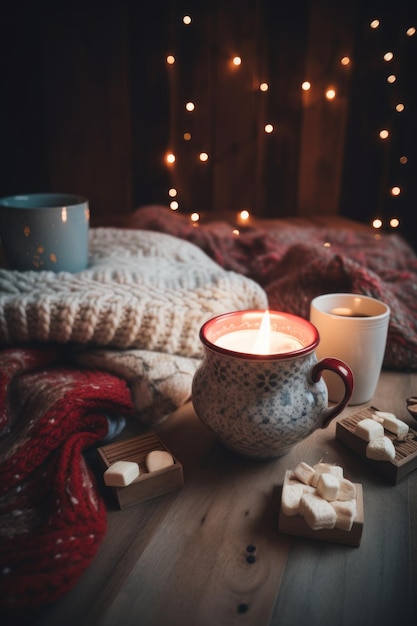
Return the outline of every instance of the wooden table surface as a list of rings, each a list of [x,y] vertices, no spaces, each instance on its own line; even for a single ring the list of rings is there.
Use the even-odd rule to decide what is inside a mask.
[[[269,462],[248,461],[229,452],[218,443],[197,418],[189,403],[158,429],[159,436],[184,466],[184,484],[181,489],[120,511],[109,497],[108,532],[96,558],[72,591],[37,620],[37,626],[119,626],[227,626],[237,624],[259,626],[384,626],[417,624],[417,470],[394,487],[335,438],[335,423],[314,433],[285,456]],[[278,532],[280,492],[285,471],[304,461],[312,465],[321,460],[342,465],[346,476],[364,487],[364,523],[361,546],[354,547],[283,535]],[[405,398],[417,393],[417,374],[383,372],[372,403],[416,427],[405,407]],[[341,418],[358,411],[363,406],[347,408]],[[247,560],[249,553],[256,558]]]

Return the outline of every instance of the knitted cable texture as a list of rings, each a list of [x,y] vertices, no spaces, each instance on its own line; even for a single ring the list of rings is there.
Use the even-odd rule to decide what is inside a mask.
[[[237,273],[224,270],[195,245],[167,234],[148,231],[107,228],[92,228],[90,232],[89,268],[76,274],[45,272],[23,272],[0,270],[0,344],[9,345],[30,341],[48,341],[125,349],[130,348],[157,351],[189,357],[202,357],[202,347],[199,338],[199,329],[206,320],[218,314],[233,310],[249,308],[266,308],[267,300],[264,290],[254,281]]]

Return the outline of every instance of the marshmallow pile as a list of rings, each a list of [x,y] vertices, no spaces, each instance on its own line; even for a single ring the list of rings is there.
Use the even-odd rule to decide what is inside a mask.
[[[361,420],[356,424],[355,434],[367,442],[366,453],[367,458],[382,461],[392,461],[396,455],[395,447],[391,439],[385,435],[385,430],[396,435],[397,439],[401,440],[405,439],[409,431],[409,425],[399,419],[392,413],[381,411],[375,411],[372,417]]]
[[[343,476],[343,468],[339,466],[321,462],[312,467],[304,462],[300,462],[294,470],[287,470],[285,476],[282,492],[281,509],[284,514],[290,516],[300,514],[313,530],[338,528],[346,531],[350,531],[357,514],[356,497],[356,485]]]
[[[106,486],[119,487],[124,487],[129,485],[139,476],[140,472],[139,464],[135,462],[122,460],[112,463],[104,473],[104,482]],[[146,468],[148,472],[152,472],[166,468],[174,464],[174,460],[172,456],[169,452],[161,450],[153,450],[147,454],[145,461]]]

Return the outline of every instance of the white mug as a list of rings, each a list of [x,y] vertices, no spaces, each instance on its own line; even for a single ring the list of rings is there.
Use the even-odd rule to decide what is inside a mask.
[[[321,359],[321,354],[328,356],[333,356],[347,363],[353,372],[354,380],[354,390],[349,404],[353,405],[366,403],[373,397],[377,386],[383,362],[387,337],[390,313],[389,307],[384,303],[374,298],[358,294],[342,293],[333,293],[319,296],[313,299],[310,306],[310,321],[319,330],[320,340],[316,355]],[[337,376],[330,372],[325,372],[324,376],[328,389],[329,400],[337,402],[343,394],[343,388]]]

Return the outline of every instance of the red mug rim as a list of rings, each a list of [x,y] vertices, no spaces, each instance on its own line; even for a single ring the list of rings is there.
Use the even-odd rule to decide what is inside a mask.
[[[210,319],[203,324],[199,334],[201,342],[209,349],[217,353],[236,358],[257,361],[273,361],[304,356],[315,350],[319,343],[320,339],[318,330],[310,321],[290,313],[268,309],[248,309],[234,311],[218,315]],[[216,345],[215,341],[220,337],[234,330],[258,328],[261,320],[266,311],[269,311],[272,329],[286,332],[303,343],[304,347],[297,350],[267,354],[258,354],[242,352]],[[285,331],[290,325],[292,332]],[[258,325],[253,324],[257,321]]]

